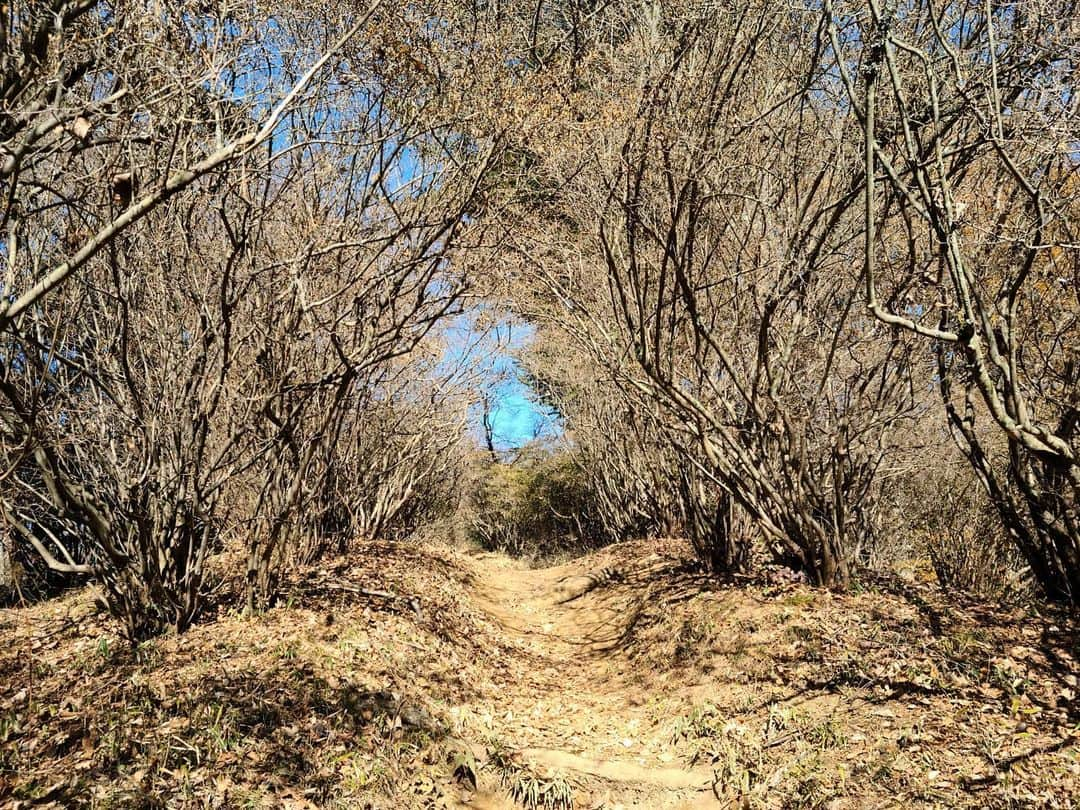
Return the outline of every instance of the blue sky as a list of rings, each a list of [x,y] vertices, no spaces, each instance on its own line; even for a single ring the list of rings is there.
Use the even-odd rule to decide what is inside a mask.
[[[561,434],[561,426],[556,414],[539,404],[529,386],[523,381],[516,355],[533,338],[531,328],[502,317],[493,320],[491,312],[481,306],[459,317],[447,330],[448,344],[447,362],[455,362],[471,354],[481,369],[479,387],[487,393],[492,404],[491,413],[495,447],[499,450],[513,450],[535,439],[550,440]],[[483,445],[483,408],[478,404],[470,415],[470,429],[478,445]]]
[[[561,432],[556,416],[539,405],[535,400],[529,387],[521,381],[517,363],[511,355],[504,355],[495,360],[498,370],[494,376],[494,406],[491,413],[496,449],[502,450],[515,449],[536,438],[547,439],[556,437]],[[479,429],[480,424],[477,420],[474,428]]]

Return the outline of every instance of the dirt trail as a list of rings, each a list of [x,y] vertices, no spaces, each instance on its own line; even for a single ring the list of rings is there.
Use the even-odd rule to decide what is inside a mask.
[[[675,539],[619,543],[565,565],[533,570],[520,560],[433,544],[366,544],[349,557],[295,573],[283,605],[254,618],[225,610],[180,635],[155,639],[135,654],[125,653],[112,621],[97,609],[93,588],[0,616],[0,806],[85,807],[281,807],[289,810],[435,808],[626,810],[633,808],[722,808],[856,810],[891,808],[1080,807],[1080,711],[1077,631],[1070,617],[946,599],[931,583],[868,582],[856,593],[841,595],[780,579],[721,585],[699,571],[686,544]],[[409,599],[368,598],[371,593],[416,595]]]
[[[668,718],[659,716],[656,692],[646,688],[646,679],[617,649],[648,591],[604,591],[599,587],[620,576],[614,569],[586,572],[579,562],[536,570],[499,554],[478,553],[470,556],[475,578],[473,586],[477,605],[499,624],[516,652],[501,701],[471,708],[478,713],[489,712],[488,725],[512,745],[521,761],[535,771],[565,775],[577,788],[577,807],[716,807],[712,769],[686,767],[671,751]]]

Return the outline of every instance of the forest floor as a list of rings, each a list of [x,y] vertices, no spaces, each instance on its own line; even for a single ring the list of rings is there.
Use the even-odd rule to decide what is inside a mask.
[[[782,581],[718,586],[699,573],[681,542],[622,543],[555,567],[537,568],[501,555],[426,544],[366,544],[347,560],[298,572],[287,585],[281,606],[253,619],[234,612],[231,592],[191,631],[128,650],[88,589],[40,605],[0,612],[0,807],[681,808],[1080,807],[1080,708],[1075,624],[1031,609],[944,600],[930,583],[877,578],[842,596]]]

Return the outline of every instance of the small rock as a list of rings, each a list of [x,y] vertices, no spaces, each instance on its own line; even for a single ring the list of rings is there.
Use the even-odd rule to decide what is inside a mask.
[[[422,707],[410,704],[404,704],[399,707],[398,717],[404,726],[416,728],[435,734],[442,733],[444,729],[442,723]]]

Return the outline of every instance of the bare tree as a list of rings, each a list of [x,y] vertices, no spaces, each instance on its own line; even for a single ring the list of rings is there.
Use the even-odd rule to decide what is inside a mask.
[[[830,37],[851,110],[863,129],[865,183],[865,305],[880,322],[932,341],[942,399],[953,435],[990,496],[1000,518],[1049,597],[1075,602],[1080,592],[1080,465],[1077,344],[1080,283],[1076,262],[1077,152],[1069,134],[1077,132],[1079,102],[1074,91],[1080,46],[1075,26],[1059,23],[1076,18],[1076,5],[1069,2],[1003,8],[979,3],[931,3],[891,12],[872,1],[849,9],[826,5]]]
[[[289,13],[270,26],[254,11],[165,15],[91,3],[38,9],[13,21],[12,60],[43,37],[39,80],[56,92],[47,106],[36,83],[12,96],[31,105],[12,118],[5,226],[8,230],[0,359],[0,437],[4,441],[4,518],[57,569],[92,573],[105,583],[112,607],[133,639],[190,623],[200,610],[206,561],[223,531],[249,528],[249,603],[259,605],[272,597],[273,571],[300,498],[342,434],[343,413],[364,425],[381,380],[445,318],[455,312],[466,285],[448,262],[478,198],[492,147],[460,138],[437,78],[406,46],[394,50],[392,60],[372,45],[400,20],[347,10],[338,18]],[[67,88],[61,81],[85,42],[94,46]],[[104,97],[94,83],[107,78],[120,88]],[[115,52],[125,70],[112,72],[107,57]],[[109,26],[124,12],[124,34]],[[90,552],[82,558],[72,537]]]
[[[851,208],[859,193],[862,166],[847,141],[856,132],[837,114],[839,96],[824,61],[825,31],[813,18],[767,1],[708,13],[672,5],[632,16],[633,27],[609,55],[595,55],[609,74],[592,76],[592,93],[581,93],[569,115],[599,121],[595,136],[568,134],[569,148],[534,144],[530,180],[536,190],[521,203],[551,213],[541,226],[514,223],[520,238],[519,264],[539,277],[543,291],[516,295],[520,307],[544,312],[580,336],[611,379],[631,398],[651,402],[684,471],[676,480],[688,520],[710,528],[717,567],[744,565],[746,537],[727,537],[731,502],[750,517],[777,557],[823,584],[845,585],[851,561],[875,530],[876,475],[892,450],[892,427],[913,413],[912,345],[904,336],[865,316],[856,305],[861,220]]]

